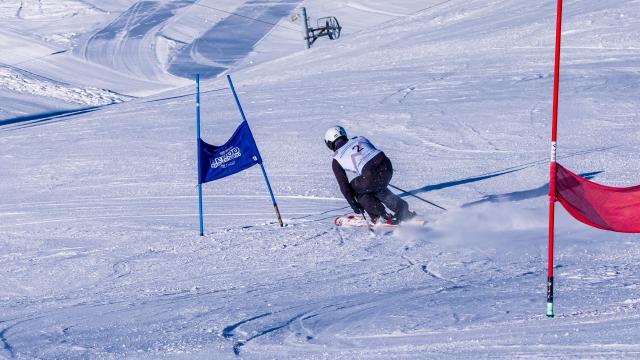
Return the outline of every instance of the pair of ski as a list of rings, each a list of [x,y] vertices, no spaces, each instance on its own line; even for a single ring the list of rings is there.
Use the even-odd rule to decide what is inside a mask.
[[[336,217],[334,222],[337,226],[346,227],[365,227],[369,229],[373,234],[380,235],[392,234],[394,230],[397,229],[398,225],[392,224],[381,223],[371,224],[364,216],[360,215],[352,214],[341,216]],[[426,222],[422,220],[414,219],[409,220],[409,223],[419,226],[424,226]]]

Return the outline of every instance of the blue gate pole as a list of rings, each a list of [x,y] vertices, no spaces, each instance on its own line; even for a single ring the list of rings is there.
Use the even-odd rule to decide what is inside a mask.
[[[203,212],[202,197],[201,169],[200,164],[201,143],[200,136],[201,138],[200,131],[200,79],[199,74],[196,74],[196,118],[197,124],[196,128],[197,134],[197,157],[198,179],[198,190],[199,212],[199,216],[200,236],[204,236]]]
[[[261,168],[268,190],[270,194],[279,225],[283,228],[283,223],[279,209],[274,195],[271,186],[265,169],[261,161],[259,164]],[[238,97],[231,79],[230,75],[227,75],[227,79],[233,94],[235,100],[242,117],[243,121],[247,122],[246,117]]]
[[[268,188],[276,214],[278,222],[281,228],[282,226],[283,228],[283,223],[279,209],[270,184],[267,174],[262,162],[258,165],[260,165],[262,172]]]

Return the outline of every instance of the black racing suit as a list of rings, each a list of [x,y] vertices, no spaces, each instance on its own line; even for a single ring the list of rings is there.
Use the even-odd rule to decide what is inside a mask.
[[[393,211],[398,220],[402,220],[410,216],[407,202],[394,194],[387,188],[393,175],[393,169],[390,159],[382,152],[375,156],[368,162],[364,166],[360,175],[356,177],[349,182],[345,171],[335,158],[332,163],[332,168],[342,193],[349,204],[355,209],[361,207],[369,214],[371,218],[375,219],[386,214],[385,206]],[[347,141],[340,143],[339,141],[336,148],[340,148]]]

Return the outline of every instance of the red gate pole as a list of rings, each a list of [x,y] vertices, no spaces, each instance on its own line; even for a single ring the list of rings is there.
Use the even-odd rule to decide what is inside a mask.
[[[556,31],[554,78],[553,100],[552,121],[552,135],[551,148],[550,171],[549,194],[549,224],[548,247],[548,268],[547,291],[547,317],[554,317],[553,298],[553,289],[554,285],[553,270],[554,242],[554,214],[556,198],[556,175],[557,165],[556,161],[557,147],[558,96],[559,92],[560,63],[561,41],[562,15],[562,0],[558,0],[557,8]]]

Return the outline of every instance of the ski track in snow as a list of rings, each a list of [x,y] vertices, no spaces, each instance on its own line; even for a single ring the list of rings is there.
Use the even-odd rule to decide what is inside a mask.
[[[310,0],[304,6],[339,13],[344,29],[366,23],[361,14],[385,17],[412,14],[387,21],[384,27],[348,32],[337,42],[320,41],[312,48],[234,72],[234,78],[287,226],[278,229],[260,170],[255,168],[204,186],[205,237],[197,237],[194,86],[175,89],[152,100],[135,99],[101,108],[16,116],[0,124],[0,279],[0,358],[81,358],[314,359],[639,358],[640,246],[636,235],[607,233],[580,225],[558,208],[555,270],[557,318],[545,318],[548,145],[552,77],[554,1],[546,0],[526,7],[514,0],[399,1],[391,5],[378,0],[345,4]],[[640,182],[637,120],[639,109],[637,2],[585,0],[566,4],[560,115],[560,162],[601,183],[624,187]],[[326,128],[337,123],[368,137],[391,157],[396,172],[391,183],[448,208],[446,214],[408,195],[403,197],[428,221],[429,227],[401,226],[390,235],[378,236],[364,229],[335,227],[332,219],[349,211],[330,172],[330,154],[320,139]],[[174,25],[173,34],[188,38],[192,29],[174,18],[194,2],[150,2],[118,1],[107,6],[119,12],[74,51],[97,63],[172,87],[172,76],[162,72],[150,48],[161,28]],[[224,79],[212,78],[202,82],[202,137],[210,143],[223,143],[241,121]],[[275,1],[273,14],[265,10],[263,2],[246,2],[246,7],[224,0],[220,5],[276,22],[300,3]],[[262,27],[234,53],[239,59],[288,39],[269,27],[267,39],[252,47],[264,34]],[[216,20],[211,30],[240,22]],[[213,53],[194,45],[199,59]],[[122,87],[139,88],[134,80]]]
[[[193,4],[195,0],[183,0],[166,3],[159,2],[139,1],[134,4],[110,24],[93,35],[83,46],[81,51],[85,59],[143,78],[157,78],[161,72],[154,48],[155,40],[159,28],[173,17],[176,11]]]
[[[209,29],[187,46],[182,47],[172,59],[168,71],[175,75],[190,78],[197,72],[204,78],[212,78],[227,70],[233,65],[253,51],[255,47],[275,26],[270,23],[277,23],[288,15],[299,4],[301,0],[273,0],[268,2],[256,1],[247,1],[239,8]]]

